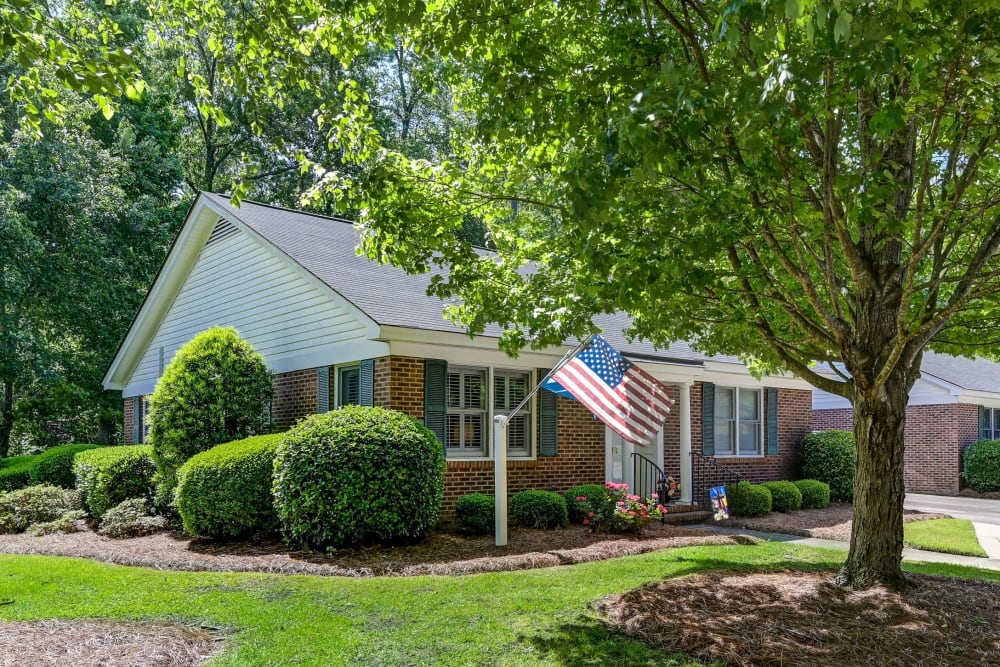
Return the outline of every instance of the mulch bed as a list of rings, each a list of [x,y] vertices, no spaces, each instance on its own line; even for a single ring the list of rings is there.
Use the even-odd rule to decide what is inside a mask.
[[[161,533],[144,537],[122,540],[103,537],[86,528],[75,533],[35,537],[24,535],[0,535],[0,553],[54,555],[86,558],[118,564],[172,570],[262,572],[349,576],[366,576],[443,574],[447,575],[516,570],[581,563],[643,553],[666,548],[701,545],[746,544],[751,537],[715,534],[692,528],[655,524],[648,527],[645,536],[595,535],[580,527],[549,530],[511,529],[507,547],[496,547],[493,536],[470,537],[444,532],[435,533],[418,545],[394,548],[368,548],[336,551],[328,554],[314,551],[291,551],[278,540],[254,542],[213,542],[193,539],[180,533]]]
[[[802,510],[786,513],[774,512],[764,517],[756,518],[735,518],[719,522],[723,526],[800,536],[843,541],[850,541],[853,515],[853,505],[849,503],[833,503],[826,508]],[[906,510],[903,517],[904,523],[915,521],[945,518],[950,518],[947,514],[928,513]]]
[[[964,488],[959,491],[960,496],[975,498],[987,499],[1000,500],[1000,492],[982,492],[976,491],[970,488]]]
[[[699,659],[741,666],[782,665],[838,666],[873,665],[974,667],[1000,664],[1000,584],[927,576],[913,576],[911,588],[901,595],[880,587],[858,592],[835,585],[828,574],[792,572],[764,573],[716,573],[691,575],[646,585],[627,593],[601,600],[598,607],[610,627],[654,646],[671,651],[683,651]]]
[[[64,667],[68,665],[75,667],[193,667],[204,663],[222,649],[222,638],[218,633],[201,628],[155,623],[47,620],[30,622],[0,622],[0,667]]]

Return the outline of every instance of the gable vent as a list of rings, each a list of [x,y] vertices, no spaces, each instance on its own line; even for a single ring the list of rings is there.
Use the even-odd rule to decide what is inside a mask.
[[[206,246],[213,244],[215,242],[239,232],[239,230],[230,222],[224,219],[220,219],[207,241]]]

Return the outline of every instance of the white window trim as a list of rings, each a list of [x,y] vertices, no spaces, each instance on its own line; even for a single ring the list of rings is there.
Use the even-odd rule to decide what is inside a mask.
[[[333,400],[329,401],[329,405],[332,405],[331,409],[338,409],[343,407],[340,402],[340,374],[341,370],[353,368],[357,368],[359,372],[359,384],[360,382],[360,362],[356,362],[344,363],[335,365],[331,368],[333,377],[329,382]],[[359,393],[360,391],[360,383],[359,385]]]
[[[731,459],[735,458],[746,459],[765,459],[766,444],[764,440],[764,429],[766,418],[766,413],[764,403],[764,392],[762,387],[720,386],[717,385],[717,389],[734,389],[733,404],[734,421],[736,426],[733,430],[733,447],[734,453],[721,453],[716,450],[712,458],[720,458]],[[758,434],[759,452],[754,454],[740,454],[739,439],[739,395],[741,391],[755,392],[758,396]],[[719,420],[716,416],[715,425]]]
[[[989,427],[987,431],[989,435],[989,439],[1000,439],[1000,428],[998,428],[997,417],[1000,416],[1000,408],[991,408],[983,406],[989,416]]]
[[[139,444],[143,444],[147,442],[150,427],[148,419],[149,403],[150,395],[143,395],[139,397],[138,406],[137,406],[140,411],[139,427],[140,429],[138,440]]]
[[[454,455],[446,449],[446,461],[493,461],[494,445],[493,441],[494,433],[493,421],[495,414],[493,389],[495,371],[511,373],[528,373],[529,392],[537,386],[537,370],[533,368],[529,369],[469,364],[457,364],[448,363],[448,370],[449,374],[453,368],[457,370],[485,370],[488,390],[487,396],[486,451],[485,455],[476,456],[462,455]],[[528,455],[513,453],[508,449],[508,460],[529,461],[537,460],[538,399],[537,392],[530,399],[530,414],[532,418],[528,435]],[[446,406],[446,416],[448,411]]]

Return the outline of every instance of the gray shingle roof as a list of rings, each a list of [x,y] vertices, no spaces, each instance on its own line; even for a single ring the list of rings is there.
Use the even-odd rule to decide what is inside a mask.
[[[925,374],[933,376],[967,390],[976,391],[995,392],[1000,393],[1000,364],[984,358],[968,358],[930,352],[925,353],[921,367],[921,371]]]
[[[460,330],[443,318],[443,301],[427,295],[428,276],[408,274],[396,267],[379,264],[356,254],[358,236],[353,224],[348,221],[246,201],[238,208],[232,206],[228,197],[207,193],[201,194],[255,231],[320,280],[346,298],[380,325],[393,326],[454,333]],[[594,320],[610,343],[621,351],[661,360],[700,363],[710,357],[694,351],[686,342],[674,342],[666,349],[658,349],[646,341],[627,342],[623,332],[631,323],[627,314],[601,315]],[[489,325],[483,335],[498,338],[502,330],[497,325]],[[737,358],[716,356],[713,360],[738,363]]]

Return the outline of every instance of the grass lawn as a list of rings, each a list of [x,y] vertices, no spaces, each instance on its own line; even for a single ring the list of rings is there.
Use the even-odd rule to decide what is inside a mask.
[[[173,572],[116,566],[84,560],[37,556],[0,556],[0,621],[64,618],[150,619],[224,627],[234,632],[225,652],[212,665],[628,665],[700,665],[682,656],[659,653],[639,643],[610,633],[597,620],[590,604],[604,595],[626,591],[648,581],[711,569],[827,569],[836,567],[845,554],[774,542],[750,546],[692,547],[567,567],[455,577],[389,577],[358,579],[329,577]],[[1000,573],[953,566],[907,565],[913,571],[1000,581]]]
[[[933,520],[909,522],[904,527],[904,544],[909,547],[931,551],[972,556],[986,557],[987,554],[978,541],[972,524],[969,520],[953,519],[935,519]]]

